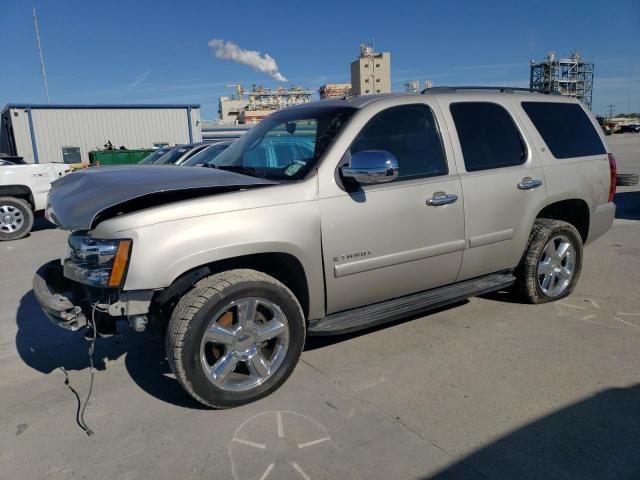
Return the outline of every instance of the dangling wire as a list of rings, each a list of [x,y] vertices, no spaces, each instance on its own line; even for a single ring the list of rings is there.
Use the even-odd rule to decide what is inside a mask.
[[[85,400],[81,401],[78,393],[71,384],[67,371],[62,366],[61,368],[65,376],[65,384],[73,393],[78,403],[78,407],[76,413],[76,423],[85,431],[88,436],[92,436],[94,434],[93,430],[89,427],[84,418],[85,412],[93,391],[94,379],[95,371],[93,357],[95,350],[95,343],[97,336],[97,327],[95,317],[95,312],[97,311],[105,313],[109,310],[99,306],[96,302],[91,305],[91,317],[89,321],[92,332],[92,336],[90,339],[90,345],[88,350],[90,369],[90,381],[89,388]]]

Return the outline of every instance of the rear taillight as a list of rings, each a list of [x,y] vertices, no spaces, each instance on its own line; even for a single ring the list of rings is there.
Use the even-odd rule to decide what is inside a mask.
[[[613,202],[616,191],[617,175],[617,167],[615,157],[611,152],[608,155],[610,171],[610,187],[608,201]]]

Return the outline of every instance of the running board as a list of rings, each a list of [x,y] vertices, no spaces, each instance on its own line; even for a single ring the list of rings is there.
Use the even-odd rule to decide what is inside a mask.
[[[379,325],[406,317],[412,314],[428,311],[475,296],[481,295],[508,287],[517,280],[511,273],[498,273],[481,277],[382,302],[332,314],[319,320],[311,320],[307,334],[314,336],[343,334]]]

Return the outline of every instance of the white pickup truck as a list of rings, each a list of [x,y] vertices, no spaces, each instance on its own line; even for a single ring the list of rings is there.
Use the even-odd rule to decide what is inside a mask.
[[[47,197],[52,182],[72,171],[69,165],[57,163],[35,164],[17,164],[0,157],[0,241],[13,240],[19,239],[27,235],[32,229],[34,220],[34,212],[45,210]]]

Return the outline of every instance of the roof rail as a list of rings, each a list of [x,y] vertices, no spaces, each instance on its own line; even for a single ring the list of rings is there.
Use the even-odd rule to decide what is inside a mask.
[[[545,92],[531,88],[502,86],[439,86],[435,87],[427,88],[421,91],[422,95],[433,91],[437,92],[456,91],[498,91],[502,93],[512,93],[516,91],[533,93],[552,94],[558,95],[560,92]]]

